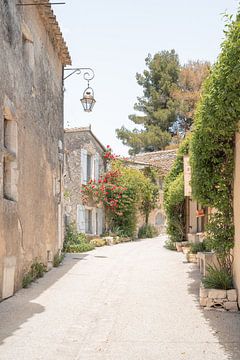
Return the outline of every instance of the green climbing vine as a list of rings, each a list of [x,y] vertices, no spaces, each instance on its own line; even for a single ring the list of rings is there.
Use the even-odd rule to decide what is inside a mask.
[[[188,135],[183,141],[180,146],[177,155],[176,159],[170,173],[166,176],[164,186],[164,206],[166,214],[167,220],[167,232],[173,242],[185,240],[185,212],[184,189],[184,160],[183,162],[184,155],[188,154],[190,135]]]
[[[195,116],[194,129],[190,149],[191,159],[193,196],[203,205],[215,208],[216,212],[210,219],[207,233],[207,237],[213,249],[217,252],[221,266],[231,272],[231,249],[233,246],[234,232],[233,217],[233,186],[235,136],[240,118],[240,14],[238,14],[236,20],[228,22],[225,32],[226,38],[222,45],[222,50],[217,61],[204,85],[201,101],[199,102]]]

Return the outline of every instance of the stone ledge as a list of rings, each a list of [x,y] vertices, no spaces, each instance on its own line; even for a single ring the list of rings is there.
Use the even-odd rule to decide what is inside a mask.
[[[204,309],[208,310],[215,309],[221,311],[238,312],[237,293],[236,289],[227,290],[215,289],[210,289],[204,288],[203,284],[201,283],[199,292],[200,298],[199,297],[200,305],[205,308]]]

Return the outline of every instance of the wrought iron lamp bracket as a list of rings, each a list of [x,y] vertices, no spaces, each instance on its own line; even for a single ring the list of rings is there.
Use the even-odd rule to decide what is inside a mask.
[[[93,70],[94,69],[88,68],[65,68],[64,71],[71,71],[71,73],[64,77],[63,80],[65,80],[74,74],[79,75],[81,75],[83,72],[83,77],[88,83],[88,87],[89,85],[89,81],[90,81],[94,78],[95,74]]]

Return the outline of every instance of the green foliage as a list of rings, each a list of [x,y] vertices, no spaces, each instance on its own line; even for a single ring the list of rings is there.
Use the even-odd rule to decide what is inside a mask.
[[[158,194],[158,188],[156,184],[156,175],[154,171],[150,169],[146,170],[146,175],[141,171],[135,168],[125,166],[123,162],[117,159],[117,157],[112,155],[109,148],[108,152],[103,156],[109,160],[108,171],[97,182],[90,180],[88,184],[83,186],[82,192],[86,199],[91,198],[97,203],[102,203],[104,207],[107,221],[107,231],[115,232],[122,237],[131,237],[135,236],[137,219],[137,214],[139,210],[144,214],[147,223],[150,212],[157,206]],[[74,236],[74,234],[69,233],[69,236]]]
[[[232,276],[229,272],[224,269],[218,269],[214,267],[210,266],[209,266],[207,270],[208,271],[207,276],[204,277],[202,281],[205,288],[209,288],[218,289],[228,290],[233,288],[233,280]]]
[[[149,54],[145,61],[147,68],[143,73],[136,75],[137,82],[143,89],[143,96],[137,99],[138,101],[134,106],[134,110],[143,113],[143,115],[130,114],[129,119],[135,124],[142,125],[142,129],[127,130],[124,126],[116,130],[118,138],[132,149],[128,152],[133,155],[140,152],[161,150],[171,143],[174,137],[181,135],[181,137],[190,129],[192,122],[196,103],[200,96],[200,89],[203,81],[207,75],[209,70],[209,64],[201,61],[190,62],[184,66],[180,66],[179,60],[175,50],[158,52],[153,57]]]
[[[207,231],[206,240],[208,247],[215,251],[221,268],[227,270],[231,275],[232,269],[232,257],[231,250],[233,246],[234,242],[234,227],[233,222],[227,222],[229,221],[228,217],[221,213],[222,212],[218,212],[211,216],[208,224],[207,225]]]
[[[195,254],[197,254],[199,252],[203,252],[207,250],[205,242],[201,242],[197,243],[191,243],[190,246],[190,253]]]
[[[32,282],[44,276],[44,274],[47,270],[46,266],[42,263],[35,260],[33,264],[32,264],[29,272],[25,274],[22,280],[22,287],[24,288],[28,287],[31,283]]]
[[[87,242],[79,242],[81,243],[73,244],[68,244],[68,245],[65,251],[69,253],[76,253],[87,252],[92,250],[96,247],[92,244]]]
[[[53,265],[54,267],[58,267],[62,262],[65,256],[65,253],[58,251],[54,256],[53,261]]]
[[[140,239],[147,238],[152,238],[157,236],[158,234],[158,230],[153,225],[149,224],[144,224],[139,230],[138,234],[138,238],[142,238]]]
[[[77,231],[74,223],[71,224],[67,226],[63,249],[64,252],[72,253],[81,252],[86,252],[94,249],[94,245],[88,242],[85,234],[79,233]]]
[[[31,266],[31,272],[34,279],[37,279],[43,277],[45,272],[47,271],[47,269],[45,265],[43,263],[39,262],[36,260]]]
[[[173,130],[181,134],[185,134],[191,127],[193,121],[196,105],[200,97],[201,90],[202,84],[208,75],[210,70],[210,62],[194,61],[190,61],[181,67],[178,85],[174,91],[173,96],[176,101],[177,99],[177,115],[178,119],[173,126]]]
[[[120,175],[117,181],[119,185],[126,189],[119,200],[118,208],[116,213],[110,214],[110,224],[113,229],[120,228],[124,236],[131,237],[135,235],[138,209],[142,208],[142,201],[148,202],[155,201],[149,194],[152,190],[152,185],[151,180],[144,176],[143,172],[137,169],[124,166],[120,161],[115,161],[111,163],[113,169],[117,168],[120,172]]]
[[[146,226],[148,224],[149,216],[152,210],[153,210],[157,207],[158,201],[159,191],[159,187],[157,184],[157,174],[156,170],[151,167],[146,167],[143,172],[144,175],[146,179],[145,181],[146,183],[144,187],[144,191],[142,194],[142,198],[141,203],[140,210],[145,216],[145,222]]]
[[[31,272],[28,273],[23,276],[22,282],[22,286],[23,288],[27,288],[34,280],[32,276]]]
[[[213,249],[217,251],[221,263],[230,272],[230,250],[233,246],[233,185],[235,134],[237,130],[240,117],[240,88],[239,84],[240,72],[239,60],[240,58],[240,15],[237,15],[236,21],[228,24],[225,32],[226,38],[222,45],[222,51],[209,77],[205,83],[202,98],[197,108],[191,147],[192,185],[194,197],[203,205],[212,207],[217,209],[217,213],[211,218],[208,230],[208,237],[212,245]],[[228,257],[227,264],[223,264],[223,260],[226,255]]]
[[[90,239],[90,244],[91,244],[95,247],[101,247],[106,245],[106,240],[101,238],[96,238],[91,240]]]
[[[178,56],[174,50],[169,51],[163,51],[155,54],[153,57],[149,54],[145,61],[148,69],[141,74],[136,74],[137,83],[143,87],[143,95],[134,106],[134,110],[144,112],[144,116],[130,115],[128,118],[136,124],[143,124],[144,130],[136,130],[130,131],[123,127],[117,130],[117,135],[124,143],[131,147],[130,153],[133,154],[143,151],[153,151],[163,149],[172,140],[168,130],[176,119],[176,108],[174,100],[171,94],[178,81],[179,75],[179,61]]]
[[[122,227],[116,226],[114,226],[112,227],[110,232],[105,235],[107,236],[111,236],[115,237],[116,236],[121,238],[121,237],[123,238],[128,236],[125,231],[125,229],[120,228]]]
[[[176,251],[176,246],[174,242],[170,240],[166,240],[164,244],[164,247],[169,250],[174,251]]]
[[[167,232],[170,236],[170,240],[174,242],[185,241],[185,215],[184,192],[184,176],[183,169],[184,171],[183,159],[184,155],[188,153],[190,137],[189,134],[184,140],[180,146],[177,155],[176,159],[172,168],[169,174],[165,177],[164,192],[164,206],[166,214],[167,220]]]

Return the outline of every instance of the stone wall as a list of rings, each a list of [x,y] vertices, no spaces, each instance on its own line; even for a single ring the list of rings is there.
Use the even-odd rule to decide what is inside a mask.
[[[103,155],[105,149],[92,133],[90,127],[89,128],[69,129],[65,129],[65,161],[64,192],[65,218],[67,223],[75,223],[79,231],[84,232],[84,229],[79,229],[78,224],[78,207],[82,206],[86,209],[93,209],[96,213],[98,205],[90,202],[83,206],[81,191],[81,185],[83,184],[82,173],[82,169],[83,165],[81,160],[82,158],[82,150],[85,150],[87,154],[94,158],[98,153],[99,165],[99,175],[104,172],[104,163],[102,155]],[[98,231],[93,231],[93,234],[98,233]],[[94,174],[91,175],[92,179],[94,179]],[[104,227],[104,218],[103,220],[103,229]]]
[[[5,0],[0,2],[0,41],[1,45],[0,58],[0,203],[0,298],[10,296],[12,285],[14,291],[21,287],[22,276],[36,258],[46,264],[62,245],[61,206],[61,198],[63,159],[63,103],[62,80],[62,63],[51,40],[36,6],[16,6],[16,1]],[[8,129],[8,121],[15,129],[15,133]],[[11,150],[11,142],[15,144],[15,148]]]

